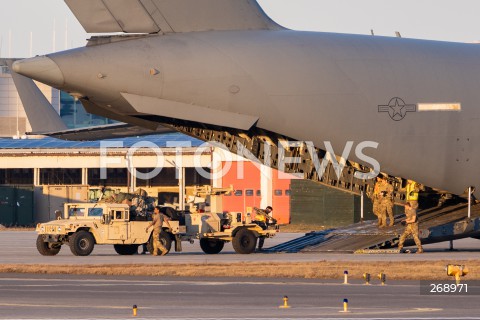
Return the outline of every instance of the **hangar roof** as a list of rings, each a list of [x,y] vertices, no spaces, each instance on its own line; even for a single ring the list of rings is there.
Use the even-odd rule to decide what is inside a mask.
[[[203,144],[203,141],[190,137],[180,133],[165,133],[167,134],[134,137],[110,139],[97,141],[67,141],[48,137],[37,139],[16,139],[6,138],[0,139],[0,149],[81,149],[90,148],[95,149],[99,149],[102,142],[120,142],[118,148],[129,148],[140,142],[148,144],[149,145],[143,145],[143,147],[153,144],[161,148],[170,147],[197,147]],[[117,146],[108,146],[110,148]],[[140,147],[142,145],[136,145]]]

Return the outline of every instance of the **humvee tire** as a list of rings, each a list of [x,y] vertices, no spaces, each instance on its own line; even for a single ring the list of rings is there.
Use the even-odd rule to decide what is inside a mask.
[[[255,251],[256,246],[257,242],[257,239],[254,233],[250,230],[243,228],[242,229],[238,231],[232,241],[232,244],[235,251],[236,252],[240,254],[249,254]]]
[[[44,256],[53,256],[58,254],[61,248],[61,244],[56,247],[51,247],[48,242],[45,242],[42,235],[38,235],[36,243],[36,246],[39,253]]]
[[[94,247],[94,238],[91,233],[81,230],[71,235],[69,239],[69,243],[70,249],[73,254],[77,256],[88,256],[93,251]]]
[[[120,255],[132,255],[137,253],[138,251],[138,245],[125,245],[115,244],[114,246],[114,250]]]
[[[201,239],[200,240],[200,246],[204,253],[209,254],[217,254],[221,252],[224,247],[224,241],[216,239],[213,239],[203,238]]]
[[[160,233],[159,238],[159,240],[162,244],[167,250],[167,254],[169,253],[171,249],[172,241],[170,234],[162,230]],[[153,236],[151,236],[150,239],[147,244],[147,249],[152,255],[153,253]],[[161,254],[161,252],[157,252],[157,254]]]

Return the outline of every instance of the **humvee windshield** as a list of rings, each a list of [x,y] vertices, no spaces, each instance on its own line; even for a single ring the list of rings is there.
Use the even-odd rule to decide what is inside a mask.
[[[68,213],[70,217],[101,217],[103,214],[103,208],[89,208],[87,209],[83,207],[72,207],[74,206],[70,207]]]
[[[69,217],[84,217],[85,215],[85,208],[79,207],[70,207],[68,213]]]
[[[101,217],[103,214],[103,208],[89,208],[88,211],[88,216],[93,217]]]

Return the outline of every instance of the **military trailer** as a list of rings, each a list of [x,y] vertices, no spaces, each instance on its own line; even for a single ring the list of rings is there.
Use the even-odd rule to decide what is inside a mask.
[[[196,186],[193,191],[193,196],[189,200],[190,210],[183,215],[175,210],[167,209],[164,213],[173,220],[178,220],[181,226],[185,225],[185,234],[180,237],[187,240],[199,239],[201,249],[208,254],[215,254],[220,253],[227,242],[231,242],[236,253],[245,254],[254,253],[258,239],[272,238],[278,231],[278,226],[274,218],[271,223],[262,224],[253,222],[250,213],[244,214],[240,212],[234,213],[223,212],[221,195],[233,193],[233,186],[226,188],[213,188],[209,185]],[[209,201],[210,207],[210,212],[202,212],[198,210],[199,206]]]
[[[257,224],[252,221],[249,213],[245,216],[241,213],[226,213],[222,214],[210,213],[193,213],[186,215],[186,234],[193,237],[200,239],[200,248],[207,254],[218,254],[223,248],[225,243],[231,242],[236,253],[245,254],[249,254],[254,252],[257,244],[257,240],[261,238],[272,238],[278,233],[278,226],[273,224],[268,226],[265,230]]]
[[[146,244],[151,249],[152,227],[147,233],[145,230],[150,221],[131,221],[129,206],[125,204],[105,203],[70,203],[64,205],[64,217],[60,216],[55,220],[37,225],[36,230],[38,234],[36,245],[40,254],[50,256],[57,255],[63,244],[67,244],[74,255],[81,256],[88,256],[93,250],[95,245],[113,245],[116,252],[121,255],[131,255],[136,253],[139,245]],[[160,239],[169,251],[171,246],[171,236],[178,233],[179,229],[178,222],[173,221],[170,223],[172,230],[165,225],[160,235]]]

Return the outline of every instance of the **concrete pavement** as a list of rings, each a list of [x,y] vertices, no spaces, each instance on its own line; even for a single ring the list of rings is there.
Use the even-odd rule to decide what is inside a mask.
[[[435,260],[461,260],[478,259],[480,250],[480,240],[469,238],[455,241],[454,246],[460,251],[444,251],[450,247],[447,242],[424,246],[426,253],[421,255],[396,255],[388,254],[382,255],[374,254],[368,255],[364,254],[324,253],[266,254],[259,253],[248,255],[235,254],[231,245],[226,243],[224,251],[217,255],[206,255],[201,250],[197,240],[193,245],[187,242],[183,242],[184,252],[180,253],[171,252],[166,256],[153,258],[149,255],[121,256],[115,253],[112,245],[97,245],[91,255],[86,257],[77,257],[72,255],[68,246],[63,246],[59,254],[53,257],[45,257],[40,255],[37,250],[35,244],[37,236],[35,232],[15,231],[0,231],[0,250],[1,258],[0,263],[5,264],[112,264],[145,264],[162,262],[171,263],[222,263],[245,262],[303,262],[323,260],[332,261],[404,261]],[[302,234],[286,233],[280,233],[276,238],[266,240],[265,246],[270,247],[303,235]]]
[[[350,285],[344,285],[336,281],[314,280],[263,279],[164,278],[152,277],[115,277],[2,274],[0,278],[0,319],[37,319],[41,318],[58,319],[123,319],[132,318],[132,305],[138,305],[138,318],[154,319],[317,319],[340,318],[383,319],[480,319],[479,314],[478,296],[425,296],[419,294],[419,282],[415,281],[392,282],[385,286],[374,285],[366,286],[358,282]],[[279,309],[284,295],[289,297],[290,309]],[[344,298],[349,299],[349,314],[341,313]]]

